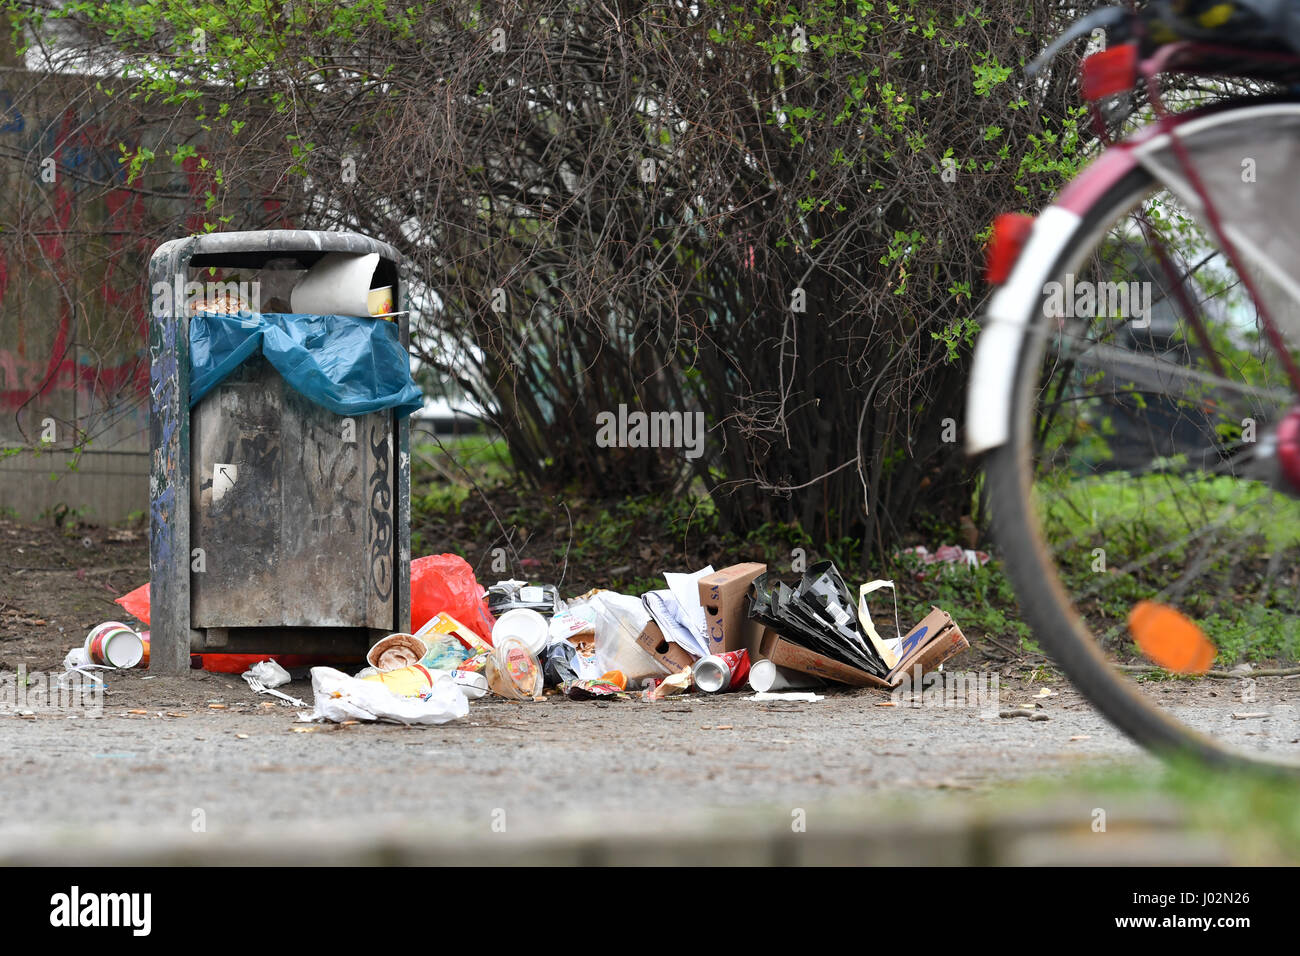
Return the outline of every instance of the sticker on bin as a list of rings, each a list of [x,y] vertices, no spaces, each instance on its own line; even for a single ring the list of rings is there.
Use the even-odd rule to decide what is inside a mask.
[[[238,475],[238,469],[235,464],[225,463],[218,463],[213,465],[212,501],[214,505],[220,502],[224,497],[235,485]]]

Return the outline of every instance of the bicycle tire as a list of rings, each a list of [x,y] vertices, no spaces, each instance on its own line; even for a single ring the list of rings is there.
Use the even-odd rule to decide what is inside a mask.
[[[985,454],[985,491],[993,538],[1001,553],[1004,570],[1012,582],[1024,621],[1077,689],[1115,726],[1143,747],[1163,757],[1188,757],[1220,767],[1280,772],[1290,776],[1300,773],[1300,764],[1258,759],[1221,746],[1215,740],[1172,718],[1147,701],[1111,665],[1072,604],[1051,557],[1033,503],[1031,465],[1026,445],[1033,419],[1032,390],[1044,348],[1032,342],[1036,320],[1026,328],[1027,341],[1015,370],[1008,441]],[[1058,280],[1086,258],[1109,226],[1160,187],[1156,179],[1140,166],[1127,173],[1096,200],[1082,216],[1080,226],[1060,254],[1047,275]]]

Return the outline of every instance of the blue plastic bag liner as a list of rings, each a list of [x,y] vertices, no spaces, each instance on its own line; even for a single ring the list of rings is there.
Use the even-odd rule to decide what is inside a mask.
[[[190,318],[191,407],[259,350],[293,389],[338,415],[351,416],[393,408],[402,418],[423,407],[423,396],[411,377],[409,356],[401,344],[397,324],[384,320],[337,315],[244,312],[238,315],[201,313]]]

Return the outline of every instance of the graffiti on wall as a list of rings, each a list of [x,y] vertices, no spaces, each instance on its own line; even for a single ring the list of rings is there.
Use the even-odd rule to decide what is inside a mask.
[[[147,451],[149,391],[147,264],[161,239],[186,235],[204,228],[205,201],[214,179],[194,155],[175,168],[167,162],[130,182],[123,154],[143,145],[165,156],[164,135],[176,135],[172,122],[150,123],[126,106],[89,95],[59,95],[48,79],[12,73],[0,95],[0,445],[29,445],[41,439],[43,423],[58,422],[56,445],[83,444],[132,451]],[[274,219],[272,205],[261,203],[259,219]]]

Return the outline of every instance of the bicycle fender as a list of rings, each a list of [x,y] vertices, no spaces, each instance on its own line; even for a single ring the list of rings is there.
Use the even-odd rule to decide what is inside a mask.
[[[1063,190],[1055,203],[1039,215],[1008,279],[990,298],[974,353],[968,385],[965,438],[966,453],[976,455],[1000,446],[1009,440],[1014,384],[1026,331],[1041,305],[1043,289],[1061,254],[1074,237],[1081,224],[1083,211],[1138,165],[1130,150],[1122,146],[1106,151]]]
[[[1042,289],[1061,252],[1073,236],[1082,221],[1078,215],[1059,206],[1052,206],[1040,214],[1008,280],[991,298],[983,320],[983,328],[977,341],[968,384],[965,441],[966,453],[974,455],[996,448],[1009,440],[1013,385],[1026,330],[1042,302]]]

